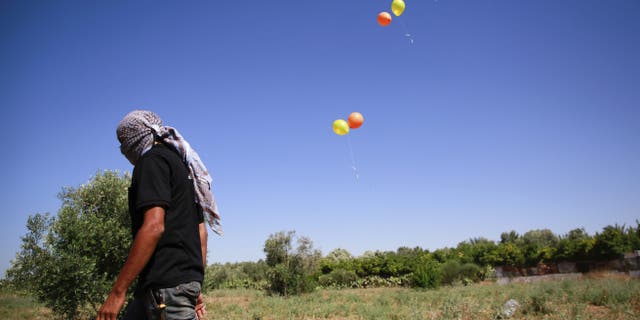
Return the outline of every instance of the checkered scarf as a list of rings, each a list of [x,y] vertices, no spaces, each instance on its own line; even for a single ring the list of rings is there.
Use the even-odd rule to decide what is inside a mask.
[[[126,115],[119,124],[117,128],[117,137],[121,144],[121,152],[134,165],[140,157],[153,146],[154,141],[160,141],[177,151],[189,169],[197,197],[196,201],[201,207],[208,223],[212,230],[219,235],[223,234],[220,223],[220,217],[211,188],[212,179],[197,153],[175,128],[167,126],[163,126],[162,121],[156,114],[150,111],[135,110]]]

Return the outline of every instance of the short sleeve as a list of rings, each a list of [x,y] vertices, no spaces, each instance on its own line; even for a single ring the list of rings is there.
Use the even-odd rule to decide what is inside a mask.
[[[166,160],[157,155],[148,155],[150,156],[141,158],[138,164],[138,182],[136,187],[138,196],[135,205],[137,210],[153,206],[161,206],[169,209],[171,201],[171,184],[170,182],[171,172],[169,164]]]
[[[202,207],[198,204],[196,204],[198,217],[198,223],[202,223],[206,221],[205,220]]]

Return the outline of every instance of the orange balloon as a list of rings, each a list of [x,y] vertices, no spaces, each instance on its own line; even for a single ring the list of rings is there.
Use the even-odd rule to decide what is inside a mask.
[[[349,127],[353,129],[359,128],[363,123],[364,121],[364,119],[361,113],[357,112],[354,112],[350,114],[347,120]]]
[[[383,12],[379,13],[377,18],[378,22],[381,26],[386,26],[390,24],[392,19],[391,15],[387,12]]]

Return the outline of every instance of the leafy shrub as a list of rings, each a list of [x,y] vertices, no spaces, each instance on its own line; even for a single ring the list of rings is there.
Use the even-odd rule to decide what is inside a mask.
[[[127,201],[127,188],[130,182],[130,176],[109,171],[96,174],[88,183],[76,188],[64,188],[59,197],[62,201],[62,205],[56,217],[51,217],[47,214],[37,214],[28,218],[27,225],[28,232],[22,239],[21,250],[7,272],[7,278],[11,285],[24,290],[53,310],[55,315],[69,319],[94,315],[110,290],[117,275],[127,256],[131,241],[130,224]]]
[[[267,279],[269,283],[268,289],[269,293],[283,295],[293,295],[312,291],[316,286],[317,279],[314,275],[319,271],[319,263],[321,255],[319,251],[314,249],[312,241],[308,238],[304,237],[297,238],[297,249],[293,251],[292,242],[295,236],[295,231],[286,232],[282,231],[271,235],[265,242],[264,251],[266,254],[266,263],[268,267],[267,273]]]
[[[441,277],[442,284],[451,284],[457,280],[461,280],[459,278],[461,267],[460,263],[456,260],[448,260],[442,264],[440,269]]]
[[[536,290],[538,291],[534,292],[527,298],[525,303],[522,308],[522,312],[525,314],[541,315],[545,315],[552,314],[553,312],[549,305],[548,300],[550,295],[540,290]]]
[[[475,282],[482,280],[482,269],[477,265],[473,263],[469,263],[461,264],[456,260],[449,260],[441,265],[441,278],[442,284],[462,283],[466,285]]]
[[[357,274],[353,271],[341,269],[334,269],[331,273],[320,276],[318,282],[320,286],[326,287],[341,288],[345,288],[354,286],[357,279]]]
[[[460,267],[459,272],[459,278],[464,282],[462,283],[468,284],[480,281],[482,277],[483,272],[481,268],[477,265],[473,263],[466,263]]]
[[[223,264],[216,263],[208,266],[205,273],[205,279],[203,285],[203,292],[216,289],[252,289],[263,290],[268,287],[267,274],[267,267],[263,260],[256,262],[229,263]]]
[[[440,266],[438,262],[430,259],[431,260],[424,261],[417,266],[416,269],[411,276],[411,287],[427,288],[431,289],[439,287],[441,280],[441,271]]]

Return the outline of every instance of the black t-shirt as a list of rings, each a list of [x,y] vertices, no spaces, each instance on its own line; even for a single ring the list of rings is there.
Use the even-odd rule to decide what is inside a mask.
[[[129,209],[132,221],[132,234],[134,238],[143,223],[145,210],[154,206],[162,206],[165,210],[164,232],[151,258],[139,276],[138,283],[138,289],[151,288],[165,288],[192,281],[203,282],[204,272],[198,225],[204,221],[202,211],[196,203],[194,187],[187,167],[176,152],[161,144],[156,144],[138,160],[133,171],[132,182],[129,192]]]

